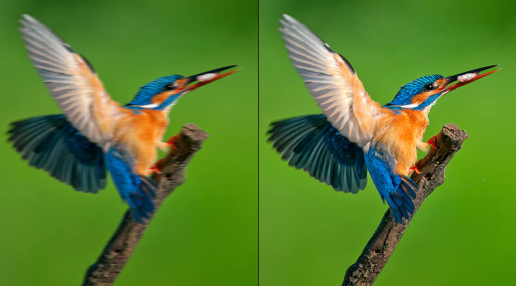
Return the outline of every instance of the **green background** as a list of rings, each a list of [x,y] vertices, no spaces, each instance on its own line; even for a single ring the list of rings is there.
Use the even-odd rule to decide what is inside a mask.
[[[6,140],[7,123],[21,119],[60,112],[30,62],[18,29],[21,14],[29,14],[38,19],[91,61],[112,97],[122,103],[130,102],[140,86],[159,77],[178,73],[186,76],[232,64],[239,64],[243,70],[187,95],[172,109],[165,139],[179,132],[183,124],[195,123],[212,135],[188,166],[186,182],[162,206],[129,262],[116,281],[116,285],[255,285],[257,281],[257,76],[257,1],[38,1],[12,1],[0,1],[0,18],[2,101],[0,132],[2,139],[0,146],[1,166],[0,216],[3,220],[0,241],[0,285],[81,285],[86,268],[95,261],[117,226],[127,208],[110,181],[107,189],[96,195],[77,192],[24,162]]]
[[[177,73],[188,75],[231,64],[239,64],[244,70],[186,96],[173,108],[166,138],[177,133],[184,123],[195,123],[212,135],[188,167],[187,180],[163,205],[116,284],[121,285],[255,285],[257,281],[257,154],[257,133],[260,141],[260,285],[339,285],[348,266],[353,263],[374,231],[387,207],[383,205],[372,183],[357,195],[338,193],[283,162],[266,141],[265,133],[270,121],[320,112],[291,65],[278,30],[280,15],[287,13],[304,22],[351,62],[372,98],[384,104],[390,101],[400,86],[420,76],[437,73],[448,75],[492,64],[498,64],[505,69],[487,78],[448,94],[433,108],[425,138],[438,133],[447,122],[455,123],[472,135],[447,168],[447,180],[423,205],[377,281],[376,285],[515,285],[516,281],[511,274],[516,266],[515,194],[511,177],[514,158],[510,143],[515,140],[512,110],[516,98],[511,94],[515,73],[516,21],[512,15],[515,8],[510,1],[433,1],[429,2],[260,0],[260,123],[257,131],[257,4],[252,1],[0,1],[0,35],[1,39],[3,92],[0,132],[4,138],[0,147],[3,190],[0,194],[0,215],[4,218],[0,249],[0,285],[76,285],[81,283],[86,268],[94,262],[127,208],[112,185],[97,195],[80,193],[26,164],[6,141],[7,124],[15,120],[60,112],[29,61],[17,28],[21,14],[30,14],[47,25],[92,62],[113,98],[122,103],[128,102],[140,86],[160,76]]]
[[[516,285],[514,270],[516,266],[516,216],[513,165],[515,158],[511,143],[516,140],[514,129],[514,84],[516,76],[516,22],[514,1],[288,1],[260,0],[260,9],[260,211],[260,285],[340,285],[347,268],[354,263],[378,225],[387,207],[383,204],[370,178],[367,189],[356,195],[340,193],[310,177],[306,172],[289,167],[265,140],[269,122],[296,116],[321,113],[289,61],[278,29],[280,18],[284,12],[303,22],[351,62],[372,98],[384,105],[393,98],[399,87],[421,76],[438,73],[446,76],[497,63],[504,69],[486,78],[457,90],[440,99],[430,114],[430,124],[424,136],[425,140],[438,133],[445,123],[455,123],[472,135],[448,166],[445,183],[434,192],[421,207],[390,260],[376,281],[377,285]]]

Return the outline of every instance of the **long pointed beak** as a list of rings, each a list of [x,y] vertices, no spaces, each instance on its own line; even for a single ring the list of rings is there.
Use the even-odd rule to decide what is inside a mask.
[[[208,71],[191,76],[185,78],[188,86],[185,87],[184,91],[192,91],[200,87],[225,77],[239,70],[240,69],[236,69],[223,73],[219,72],[236,67],[238,65],[232,65]]]
[[[496,69],[482,74],[479,72],[498,66],[496,65],[492,65],[472,70],[451,76],[445,78],[442,91],[444,95],[445,94],[467,84],[471,83],[477,80],[487,76],[501,69],[501,68]],[[447,86],[447,85],[456,81],[457,81],[459,81],[453,85]]]

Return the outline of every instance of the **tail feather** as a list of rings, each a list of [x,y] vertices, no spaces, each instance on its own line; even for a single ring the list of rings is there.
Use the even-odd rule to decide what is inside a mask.
[[[413,214],[415,206],[414,207],[413,199],[415,199],[415,191],[411,189],[407,189],[403,184],[400,184],[395,191],[388,194],[387,197],[387,201],[391,209],[392,214],[394,219],[398,222],[402,222],[402,218],[409,219],[410,214]]]
[[[9,139],[13,144],[14,147],[31,166],[45,170],[53,177],[63,182],[72,186],[75,190],[94,193],[105,188],[106,182],[106,169],[104,164],[103,153],[100,147],[91,142],[77,131],[66,119],[65,115],[50,115],[46,116],[37,117],[15,122],[11,124],[11,128],[8,132],[10,135]]]
[[[407,176],[402,176],[404,175],[400,176],[402,181],[401,182],[401,186],[405,192],[409,193],[409,195],[413,198],[417,197],[416,196],[416,192],[419,188],[417,184],[411,179]]]
[[[408,219],[411,213],[412,215],[415,207],[413,201],[416,197],[416,191],[418,190],[418,186],[407,176],[394,173],[390,165],[396,160],[386,152],[381,149],[377,149],[377,145],[373,143],[370,148],[366,158],[366,163],[376,187],[382,199],[387,202],[391,210],[391,214],[396,222],[401,222],[403,217],[404,218]]]
[[[268,133],[270,134],[269,141],[273,142],[273,147],[282,154],[282,159],[287,160],[290,166],[307,171],[313,177],[333,187],[336,191],[340,191],[356,193],[365,188],[367,181],[367,170],[362,149],[344,137],[329,123],[324,115],[308,115],[271,123],[272,127]]]

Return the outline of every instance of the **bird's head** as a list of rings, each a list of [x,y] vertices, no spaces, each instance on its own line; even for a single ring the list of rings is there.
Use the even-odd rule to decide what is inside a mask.
[[[140,90],[135,97],[127,106],[135,108],[160,110],[164,110],[172,106],[179,98],[187,93],[207,84],[227,76],[239,70],[238,69],[229,71],[225,73],[219,73],[225,70],[235,67],[236,65],[229,66],[212,70],[191,76],[187,77],[179,75],[172,75],[159,78],[141,87]]]
[[[498,69],[482,74],[479,72],[492,68],[497,65],[493,65],[465,72],[448,77],[444,77],[440,75],[432,75],[419,78],[401,87],[400,90],[392,101],[385,106],[393,110],[408,109],[429,112],[430,109],[440,97],[454,90],[459,87],[463,86],[500,70]],[[454,82],[458,82],[451,85],[450,84]]]

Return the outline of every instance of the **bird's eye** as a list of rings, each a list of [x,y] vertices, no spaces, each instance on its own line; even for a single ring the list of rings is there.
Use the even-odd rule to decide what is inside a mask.
[[[435,87],[434,83],[428,83],[430,84],[426,84],[424,87],[424,91],[428,91],[436,89],[435,88]]]
[[[167,90],[172,90],[176,89],[177,85],[176,87],[175,81],[174,83],[168,83],[167,86],[166,84],[164,89]]]

